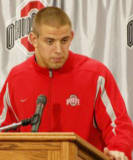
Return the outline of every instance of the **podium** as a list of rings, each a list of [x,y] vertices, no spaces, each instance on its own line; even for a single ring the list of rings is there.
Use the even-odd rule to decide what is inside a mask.
[[[71,132],[52,132],[40,133],[42,132],[34,133],[9,133],[5,132],[7,133],[0,133],[0,160],[109,160],[109,158],[100,151],[77,135],[75,133]]]

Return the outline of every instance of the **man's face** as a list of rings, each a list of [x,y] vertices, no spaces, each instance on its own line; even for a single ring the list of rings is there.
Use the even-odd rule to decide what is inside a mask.
[[[65,25],[58,28],[45,25],[41,25],[38,30],[39,30],[39,36],[33,33],[30,34],[30,37],[31,41],[35,48],[35,54],[37,62],[41,67],[44,67],[52,69],[57,69],[62,67],[66,61],[68,57],[69,51],[69,47],[73,38],[73,34],[69,25]]]

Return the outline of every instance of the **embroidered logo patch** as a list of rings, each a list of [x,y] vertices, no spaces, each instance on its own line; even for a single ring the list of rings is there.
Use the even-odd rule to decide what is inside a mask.
[[[66,101],[66,105],[69,105],[73,107],[75,106],[79,106],[80,104],[80,99],[75,95],[74,94],[70,95],[70,96]]]

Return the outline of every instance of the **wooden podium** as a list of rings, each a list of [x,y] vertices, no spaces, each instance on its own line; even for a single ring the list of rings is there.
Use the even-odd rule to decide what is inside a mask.
[[[98,150],[93,146],[78,136],[74,133],[68,133],[64,132],[56,133],[58,132],[52,133],[54,132],[48,133],[42,133],[38,132],[40,133],[0,133],[0,160],[109,160],[109,158],[102,153],[102,152]]]

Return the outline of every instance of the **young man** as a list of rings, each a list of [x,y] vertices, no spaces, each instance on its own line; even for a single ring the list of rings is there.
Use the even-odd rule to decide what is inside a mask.
[[[131,159],[131,151],[133,147],[133,125],[127,114],[126,108],[115,81],[109,70],[104,65],[97,61],[87,57],[72,53],[69,49],[73,36],[71,22],[67,15],[60,9],[55,7],[47,7],[38,12],[33,21],[32,31],[30,34],[30,39],[35,49],[35,54],[23,63],[14,67],[11,71],[7,79],[0,95],[0,126],[2,126],[16,122],[31,116],[35,113],[36,107],[36,99],[41,93],[47,97],[47,103],[42,115],[41,122],[39,128],[39,132],[74,132],[88,141],[99,149],[103,151],[113,159],[118,160],[124,160]],[[28,126],[19,128],[19,131],[23,132],[27,132],[31,131],[31,126]]]

